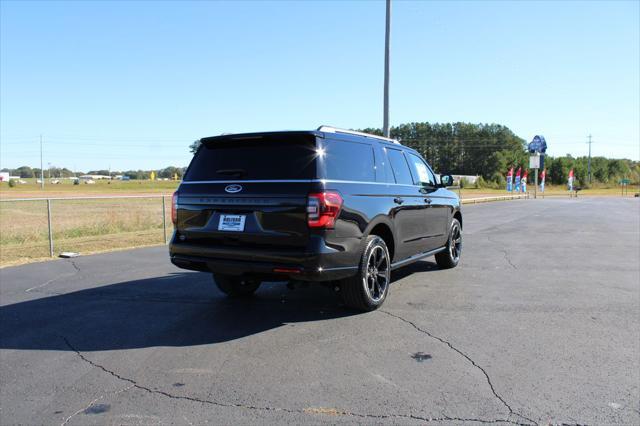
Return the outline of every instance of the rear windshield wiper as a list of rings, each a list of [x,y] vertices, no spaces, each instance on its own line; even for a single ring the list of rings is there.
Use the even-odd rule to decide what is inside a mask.
[[[238,178],[245,177],[247,174],[246,170],[242,169],[218,169],[220,170],[216,170],[216,174],[221,175],[226,175]]]

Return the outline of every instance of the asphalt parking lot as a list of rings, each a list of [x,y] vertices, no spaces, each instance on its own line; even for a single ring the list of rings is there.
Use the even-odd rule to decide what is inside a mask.
[[[341,308],[338,296],[328,289],[315,286],[293,290],[277,284],[263,286],[252,301],[228,300],[217,291],[208,274],[178,270],[169,263],[166,248],[142,249],[1,269],[0,332],[0,424],[217,424],[278,423],[472,424],[478,422],[508,422],[518,424],[640,424],[640,204],[636,198],[553,199],[492,203],[464,207],[464,247],[461,265],[453,270],[439,270],[431,260],[419,262],[395,274],[389,297],[381,311],[358,315]]]

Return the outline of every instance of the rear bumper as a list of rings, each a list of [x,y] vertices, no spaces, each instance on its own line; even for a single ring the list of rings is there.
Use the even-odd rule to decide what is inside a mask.
[[[284,280],[291,279],[306,281],[328,281],[340,279],[355,275],[358,269],[361,240],[357,238],[342,239],[339,244],[326,245],[322,238],[314,237],[307,248],[297,250],[268,247],[253,248],[230,246],[204,246],[172,241],[170,245],[170,257],[173,264],[184,269],[232,275],[259,276],[264,279]]]

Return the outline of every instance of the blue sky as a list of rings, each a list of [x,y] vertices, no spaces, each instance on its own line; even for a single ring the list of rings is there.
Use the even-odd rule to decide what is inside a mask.
[[[79,169],[146,169],[189,164],[188,144],[199,137],[228,132],[314,128],[323,123],[345,128],[382,127],[384,3],[379,1],[255,2],[1,2],[0,115],[0,167],[39,166],[38,134],[45,135],[45,163]],[[586,135],[593,134],[593,155],[640,159],[640,2],[572,2],[393,1],[391,84],[391,125],[414,121],[447,122],[494,122],[506,125],[528,141],[537,133],[546,136],[550,155],[587,155]]]

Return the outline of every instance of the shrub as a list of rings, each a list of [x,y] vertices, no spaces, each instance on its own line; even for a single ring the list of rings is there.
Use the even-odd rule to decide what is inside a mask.
[[[17,186],[15,185],[17,184],[15,179],[10,179],[8,183],[9,187],[13,188],[13,187]]]
[[[469,183],[467,179],[465,178],[461,178],[458,183],[460,188],[464,188],[469,186]]]
[[[488,186],[487,183],[482,176],[478,176],[475,182],[475,188],[478,189],[482,189],[487,187]]]
[[[506,178],[499,172],[495,172],[492,177],[492,181],[494,182],[496,188],[502,188],[506,187]]]

